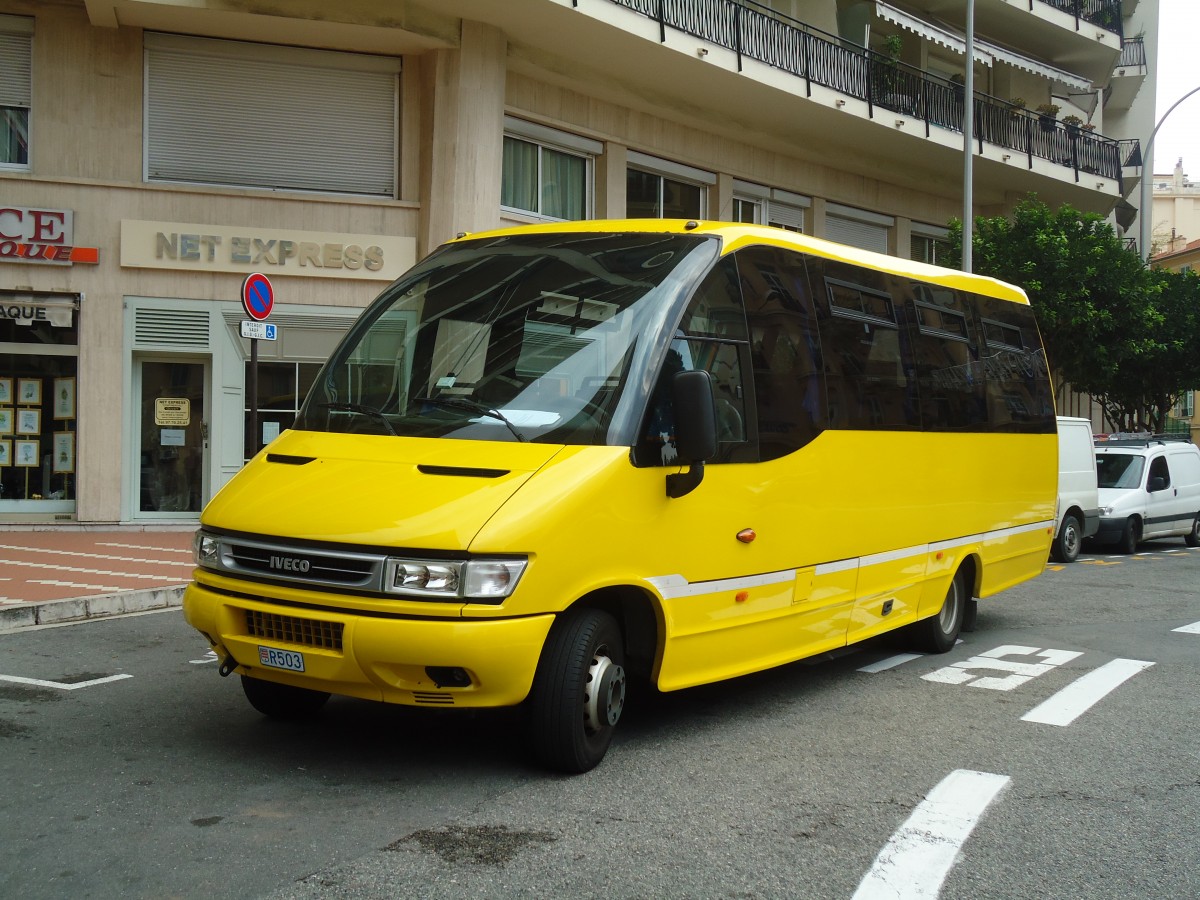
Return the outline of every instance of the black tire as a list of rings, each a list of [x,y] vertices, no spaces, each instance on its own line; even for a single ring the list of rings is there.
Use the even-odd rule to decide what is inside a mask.
[[[960,631],[966,633],[974,632],[977,628],[978,614],[978,601],[974,599],[968,599],[965,605],[962,623]]]
[[[1194,518],[1190,532],[1184,536],[1185,544],[1190,547],[1196,547],[1200,546],[1200,512]]]
[[[1080,553],[1082,544],[1082,529],[1079,519],[1071,514],[1066,514],[1062,520],[1059,531],[1052,546],[1052,558],[1056,561],[1062,563],[1072,563],[1076,561]]]
[[[241,676],[243,690],[251,705],[259,712],[271,718],[283,720],[297,720],[311,717],[321,709],[330,697],[329,693],[294,687],[245,676]]]
[[[1135,517],[1130,517],[1127,521],[1118,542],[1118,547],[1120,551],[1126,554],[1134,554],[1141,539],[1142,530],[1140,521]]]
[[[964,621],[967,604],[971,599],[965,573],[961,568],[952,579],[941,609],[938,614],[913,624],[909,632],[912,643],[919,651],[929,653],[943,653],[949,651],[956,643]]]
[[[606,753],[624,705],[626,684],[623,641],[619,626],[611,615],[601,610],[583,609],[563,614],[551,629],[536,672],[528,706],[531,749],[539,762],[550,768],[569,773],[583,773],[596,766]]]

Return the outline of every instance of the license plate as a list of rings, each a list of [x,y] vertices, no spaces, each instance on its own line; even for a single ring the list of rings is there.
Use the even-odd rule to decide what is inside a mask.
[[[259,645],[259,652],[260,663],[265,666],[292,671],[305,672],[304,658],[302,653],[271,648]]]

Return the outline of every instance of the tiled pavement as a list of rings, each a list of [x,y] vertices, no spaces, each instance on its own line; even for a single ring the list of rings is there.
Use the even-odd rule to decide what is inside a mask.
[[[160,530],[90,530],[67,528],[51,530],[0,530],[0,632],[32,625],[47,624],[179,605],[192,569],[191,545],[194,528],[176,528]]]

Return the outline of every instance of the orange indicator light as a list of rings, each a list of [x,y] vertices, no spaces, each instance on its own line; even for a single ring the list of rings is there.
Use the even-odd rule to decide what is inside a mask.
[[[736,536],[739,541],[747,544],[753,542],[757,536],[756,532],[750,527],[739,532]]]
[[[749,591],[739,591],[735,596],[735,601],[739,603],[745,602],[749,597]]]

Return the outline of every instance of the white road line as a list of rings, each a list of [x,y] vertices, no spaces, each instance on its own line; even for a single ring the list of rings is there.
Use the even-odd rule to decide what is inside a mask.
[[[1200,634],[1200,622],[1196,622],[1188,625],[1182,626],[1172,630],[1176,632],[1195,634]]]
[[[967,770],[955,770],[934,788],[884,846],[853,896],[853,900],[924,900],[938,897],[942,883],[957,860],[960,850],[986,809],[1011,779],[1007,776]]]
[[[64,683],[52,681],[27,678],[18,676],[0,675],[0,681],[5,681],[15,683],[70,691],[116,681],[132,678],[132,675],[124,674],[119,674],[76,683]]]
[[[1105,665],[1081,677],[1023,716],[1021,720],[1051,725],[1067,726],[1127,680],[1142,671],[1154,665],[1154,662],[1124,659],[1114,659]]]
[[[890,669],[910,661],[921,658],[924,654],[910,653],[904,653],[881,660],[877,662],[858,669],[859,672],[869,673],[873,674]]]

